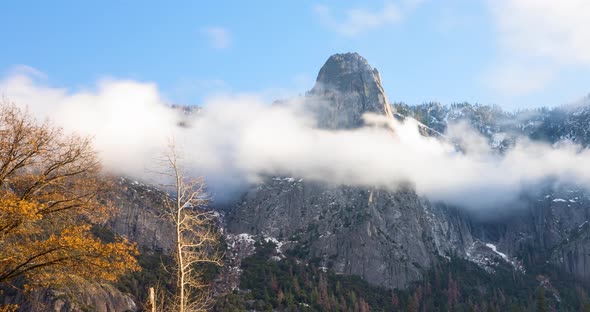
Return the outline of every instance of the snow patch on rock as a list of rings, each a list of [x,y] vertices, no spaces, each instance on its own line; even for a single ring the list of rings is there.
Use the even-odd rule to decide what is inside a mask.
[[[498,250],[496,245],[491,243],[484,243],[480,241],[475,241],[468,249],[466,252],[466,259],[478,265],[489,273],[494,273],[498,265],[502,262],[509,264],[516,270],[523,273],[525,272],[524,267],[521,262],[499,251]]]

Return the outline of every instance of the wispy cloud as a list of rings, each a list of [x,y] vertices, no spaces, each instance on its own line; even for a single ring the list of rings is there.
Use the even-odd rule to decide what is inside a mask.
[[[8,74],[15,76],[26,76],[37,79],[47,79],[47,74],[33,67],[27,65],[19,64],[11,68]]]
[[[313,9],[316,15],[325,26],[331,30],[341,35],[349,37],[353,37],[381,27],[398,23],[403,20],[403,16],[423,1],[413,0],[407,0],[399,2],[385,1],[382,7],[373,10],[363,7],[351,8],[345,11],[341,17],[337,16],[332,8],[326,5],[316,5]]]
[[[496,212],[499,207],[506,207],[529,187],[549,181],[564,181],[590,188],[590,150],[566,143],[554,146],[521,138],[516,139],[514,147],[502,154],[492,151],[486,143],[487,139],[463,124],[450,126],[444,140],[422,136],[415,120],[408,118],[404,122],[375,115],[365,115],[366,127],[346,130],[328,130],[317,127],[317,107],[326,104],[323,98],[305,97],[285,102],[281,105],[270,105],[256,96],[241,96],[229,95],[210,98],[200,113],[192,116],[188,128],[178,127],[179,121],[187,117],[165,105],[157,84],[117,79],[99,81],[94,88],[77,91],[52,87],[23,75],[0,78],[0,90],[18,105],[27,105],[30,112],[44,120],[46,116],[65,130],[93,137],[104,168],[118,174],[142,177],[149,175],[145,168],[153,168],[155,159],[164,151],[170,136],[174,136],[185,157],[187,168],[192,173],[205,176],[210,184],[217,181],[216,198],[228,193],[230,184],[237,193],[240,182],[246,184],[259,182],[261,178],[270,175],[290,176],[337,185],[343,184],[367,187],[380,187],[395,190],[401,185],[413,184],[419,194],[471,208],[489,208]],[[461,142],[461,152],[452,142]]]
[[[507,95],[531,93],[543,89],[550,82],[555,79],[561,69],[570,66],[577,66],[590,67],[590,28],[587,23],[590,19],[590,1],[584,0],[565,0],[561,1],[547,0],[489,0],[488,4],[492,15],[498,37],[498,59],[493,70],[489,71],[486,79],[488,86]],[[501,64],[514,64],[509,66]]]
[[[232,43],[232,36],[229,30],[225,28],[221,27],[214,26],[205,27],[201,28],[202,34],[207,37],[211,46],[216,49],[221,50],[226,49],[230,47]]]
[[[490,4],[496,21],[501,43],[504,47],[526,55],[545,57],[555,62],[566,64],[579,64],[590,65],[590,28],[587,24],[590,20],[590,1],[584,0],[492,0]]]

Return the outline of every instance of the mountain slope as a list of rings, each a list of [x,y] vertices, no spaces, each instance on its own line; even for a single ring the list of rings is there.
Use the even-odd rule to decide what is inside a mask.
[[[585,189],[575,185],[549,186],[524,194],[519,207],[513,207],[509,218],[490,221],[472,221],[474,231],[473,235],[479,239],[496,243],[503,251],[516,257],[529,266],[534,266],[540,263],[550,263],[567,273],[586,281],[590,281],[590,242],[589,229],[586,225],[590,222],[590,193]],[[526,110],[514,113],[506,112],[497,107],[464,103],[445,106],[435,103],[428,103],[417,106],[395,105],[398,111],[416,118],[440,131],[444,131],[451,123],[465,121],[487,138],[491,146],[502,150],[509,148],[515,139],[523,137],[555,144],[565,141],[577,144],[586,149],[590,143],[590,100],[586,98],[579,103],[547,109]]]

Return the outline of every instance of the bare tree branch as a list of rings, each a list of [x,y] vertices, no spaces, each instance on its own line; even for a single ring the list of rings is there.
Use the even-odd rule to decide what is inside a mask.
[[[184,312],[205,311],[213,305],[213,299],[209,289],[209,285],[202,277],[202,265],[207,264],[219,266],[223,265],[221,253],[217,251],[220,235],[215,226],[213,216],[204,208],[208,201],[205,192],[205,186],[203,178],[189,179],[184,175],[180,165],[180,156],[173,142],[171,141],[168,154],[164,157],[167,170],[165,175],[173,180],[171,193],[171,197],[165,199],[164,210],[165,215],[172,221],[175,227],[175,267],[170,271],[175,271],[176,285],[176,291],[173,297],[175,311]]]

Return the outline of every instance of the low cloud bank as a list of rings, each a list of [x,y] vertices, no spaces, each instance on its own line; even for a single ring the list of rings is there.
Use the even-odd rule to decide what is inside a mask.
[[[485,138],[464,124],[450,126],[445,140],[420,135],[417,121],[409,118],[402,122],[375,115],[365,115],[366,127],[350,130],[327,130],[316,127],[317,120],[304,108],[311,103],[302,97],[280,105],[270,105],[253,96],[233,96],[212,98],[206,101],[201,112],[187,117],[179,110],[170,108],[161,97],[156,85],[128,80],[106,80],[98,82],[94,89],[75,91],[50,87],[26,73],[14,73],[0,81],[0,92],[17,105],[25,107],[38,118],[48,118],[66,130],[95,137],[95,145],[106,169],[114,173],[147,179],[157,160],[166,150],[169,139],[175,137],[190,173],[206,176],[216,198],[223,201],[236,195],[247,185],[258,182],[265,175],[282,175],[328,183],[396,189],[401,185],[412,184],[420,195],[473,209],[499,208],[514,202],[524,190],[550,181],[574,183],[590,188],[590,151],[571,144],[562,144],[557,147],[520,137],[513,148],[501,155],[490,149]],[[452,142],[460,142],[462,147],[460,152]],[[190,127],[178,127],[182,120]]]

